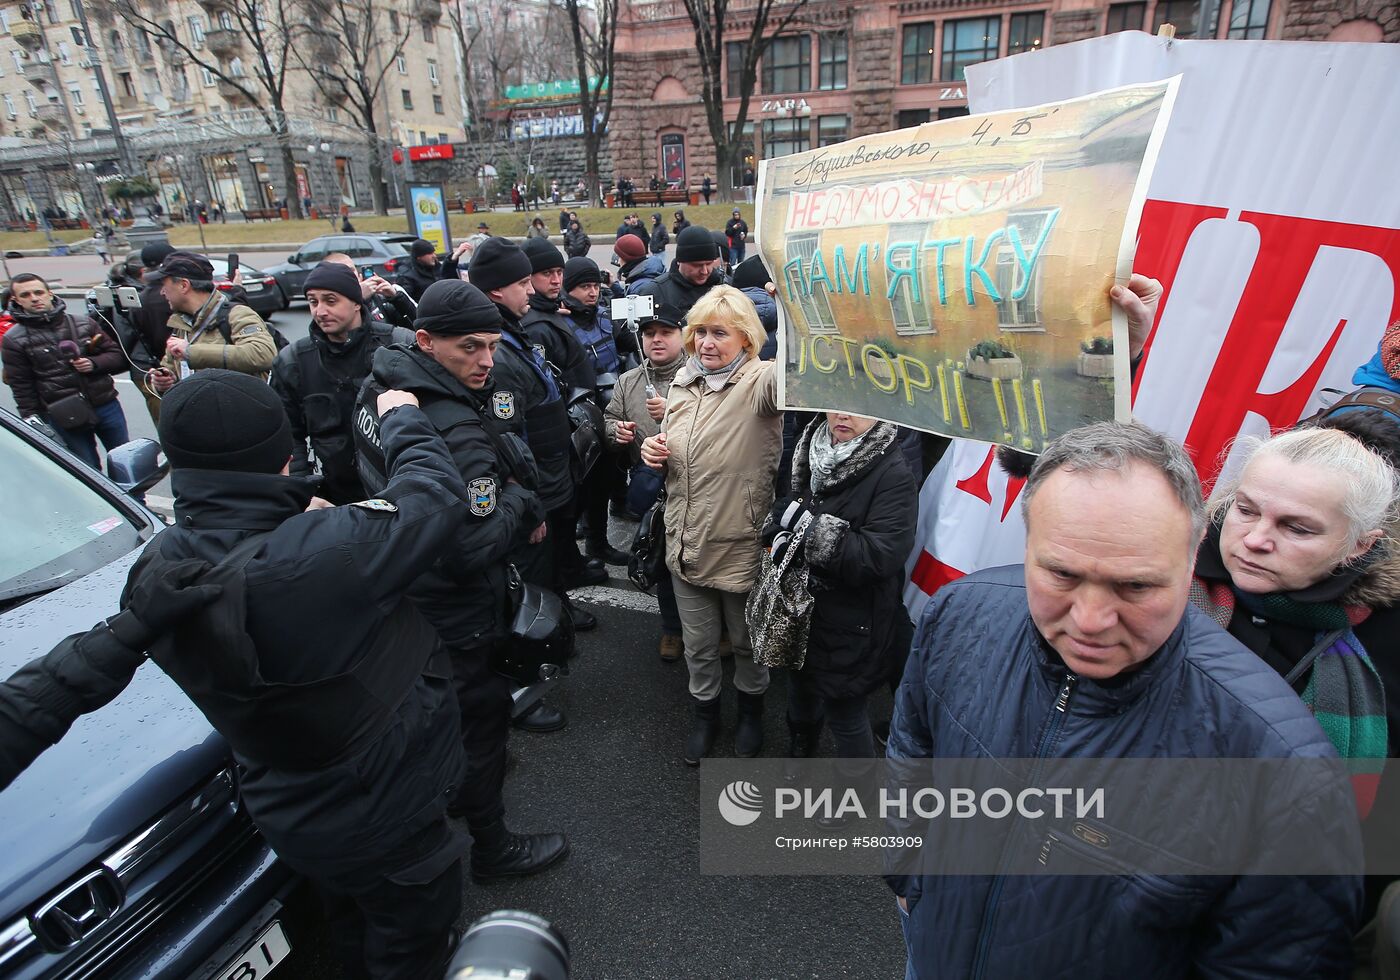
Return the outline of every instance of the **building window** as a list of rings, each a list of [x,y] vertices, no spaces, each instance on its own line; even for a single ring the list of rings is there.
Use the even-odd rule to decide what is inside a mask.
[[[82,19],[80,12],[80,0],[70,0],[70,5],[71,19],[81,21]]]
[[[1200,0],[1158,0],[1153,16],[1152,33],[1156,33],[1163,24],[1170,23],[1176,28],[1177,38],[1214,37],[1214,25],[1208,25],[1209,30],[1199,24],[1201,8]],[[1218,14],[1218,7],[1213,8]]]
[[[432,97],[433,108],[435,113],[441,115],[445,114],[443,97],[438,94],[434,94]]]
[[[241,59],[236,57],[229,62],[229,76],[236,79],[242,79],[245,75],[245,71]]]
[[[1000,299],[997,304],[999,326],[1004,330],[1044,330],[1040,307],[1041,279],[1041,263],[1036,264],[1031,282],[1027,288],[1022,280],[1023,271],[1013,246],[1003,245],[997,250],[995,280]],[[1055,212],[1048,209],[1010,214],[1006,224],[1016,229],[1025,252],[1029,252],[1040,237],[1047,223]],[[1020,299],[1013,299],[1013,294],[1023,287],[1026,291]]]
[[[965,81],[965,68],[970,65],[996,59],[999,53],[1000,31],[1000,19],[993,17],[944,22],[941,74],[942,80]]]
[[[81,111],[84,107],[84,97],[81,88],[75,86],[70,88],[70,101],[72,106],[76,109]]]
[[[780,94],[802,92],[810,89],[810,59],[811,47],[809,35],[801,34],[776,38],[770,44],[763,58],[763,90],[765,94]]]
[[[11,119],[16,119],[17,113],[11,94],[4,94],[3,98],[6,114]]]
[[[742,97],[742,79],[743,69],[747,48],[747,42],[726,42],[725,47],[726,71],[726,96],[732,98]]]
[[[389,13],[389,23],[391,32],[396,36],[399,34],[401,27],[398,12],[391,10]]]
[[[896,129],[904,129],[920,125],[929,122],[931,118],[931,109],[918,109],[900,110],[896,117]]]
[[[25,57],[23,52],[19,50],[12,50],[11,54],[14,62],[17,73],[23,75],[25,71]]]
[[[430,59],[427,62],[428,73],[431,83],[435,86],[440,83],[437,61]]]
[[[935,23],[921,23],[904,25],[901,70],[901,84],[926,84],[934,81],[934,53]]]
[[[421,21],[422,37],[423,42],[430,44],[434,43],[434,26],[432,22],[427,20]]]
[[[57,49],[60,62],[64,65],[72,65],[71,50],[66,42],[59,42]]]
[[[1043,46],[1045,12],[1015,13],[1010,18],[1008,41],[1008,55],[1039,49]]]
[[[235,30],[235,25],[232,13],[226,9],[220,11],[218,15],[218,23],[220,28],[226,30]]]
[[[401,89],[402,105],[405,110],[412,110],[413,108],[412,93],[410,89]]]
[[[202,83],[204,87],[210,87],[214,85],[216,80],[213,74],[206,68],[201,67]]]
[[[1264,39],[1269,17],[1270,0],[1234,0],[1228,33],[1229,39]]]
[[[130,74],[125,72],[117,74],[117,78],[121,89],[121,94],[128,98],[135,98],[137,94]]]
[[[191,40],[191,44],[194,49],[198,50],[204,48],[205,38],[205,34],[203,21],[201,17],[197,16],[191,16],[187,21]]]
[[[818,146],[823,147],[842,142],[848,138],[849,132],[849,116],[843,115],[820,116],[818,120]]]
[[[1142,30],[1144,26],[1146,8],[1146,4],[1141,2],[1113,4],[1109,6],[1105,33],[1110,34],[1130,30]]]
[[[55,0],[44,0],[43,7],[48,17],[50,24],[58,24],[60,20]]]
[[[810,149],[810,120],[807,116],[788,119],[764,120],[762,133],[763,145],[764,158],[774,158],[799,152],[804,152]]]
[[[847,34],[841,33],[820,35],[819,44],[819,89],[825,91],[846,89],[848,76],[848,51]]]
[[[25,98],[28,110],[31,116],[37,113],[37,103],[32,91],[25,91]]]
[[[399,74],[408,74],[408,68],[406,58],[404,55],[400,54],[395,59],[397,70]]]
[[[731,170],[731,186],[739,188],[744,186],[744,177],[745,171],[756,166],[756,160],[754,152],[754,125],[753,121],[748,121],[743,128],[742,135],[739,134],[734,123],[730,122],[728,126],[731,141],[738,145],[738,150],[734,164]]]

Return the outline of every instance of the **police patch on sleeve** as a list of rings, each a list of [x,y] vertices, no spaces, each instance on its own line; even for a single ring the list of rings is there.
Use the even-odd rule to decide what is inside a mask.
[[[489,516],[494,510],[496,505],[497,489],[494,479],[489,478],[480,478],[470,481],[467,485],[468,497],[471,513],[476,516],[481,517]]]
[[[492,394],[492,409],[495,416],[500,419],[507,420],[512,419],[515,413],[514,393],[507,391],[499,391]]]
[[[398,512],[398,507],[390,501],[382,498],[374,498],[361,501],[353,502],[350,506],[361,508],[374,512],[387,513],[394,513]]]

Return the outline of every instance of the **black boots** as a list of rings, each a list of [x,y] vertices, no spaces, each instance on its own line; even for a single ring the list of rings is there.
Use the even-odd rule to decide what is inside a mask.
[[[569,852],[569,846],[564,834],[548,833],[527,835],[510,832],[505,828],[504,821],[499,821],[473,832],[474,840],[470,860],[470,874],[475,882],[482,883],[537,873],[562,860]]]
[[[588,556],[602,561],[606,565],[627,567],[630,555],[614,547],[605,539],[600,540],[592,539],[587,543],[585,551]]]
[[[757,756],[762,746],[763,736],[762,719],[764,695],[737,691],[738,705],[738,721],[735,734],[735,755],[741,758],[751,758]]]
[[[684,761],[691,766],[698,766],[702,758],[709,754],[720,727],[720,700],[719,695],[707,701],[692,697],[694,708],[694,718],[692,728],[687,739],[684,754]]]

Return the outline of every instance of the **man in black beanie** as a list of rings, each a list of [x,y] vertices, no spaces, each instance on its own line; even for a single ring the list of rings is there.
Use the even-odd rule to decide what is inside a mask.
[[[415,239],[409,247],[409,259],[394,281],[407,292],[416,303],[427,287],[441,278],[443,271],[439,263],[434,244],[424,239]]]
[[[656,279],[643,283],[634,291],[638,294],[653,296],[657,304],[664,304],[677,308],[684,314],[713,286],[727,283],[719,248],[710,230],[697,225],[688,225],[676,235],[676,256],[667,272]]]
[[[506,746],[513,704],[509,682],[493,669],[494,650],[509,634],[507,575],[511,555],[532,540],[543,540],[545,510],[534,490],[539,478],[529,454],[513,433],[493,435],[486,431],[490,380],[501,338],[502,314],[478,288],[458,280],[443,280],[427,288],[419,305],[415,343],[381,350],[374,357],[373,374],[360,393],[355,428],[364,480],[372,490],[388,478],[373,406],[383,389],[401,389],[415,394],[428,418],[442,435],[469,496],[469,512],[456,529],[446,557],[414,584],[408,593],[448,647],[467,763],[466,773],[449,811],[467,820],[473,839],[471,870],[475,880],[486,881],[538,872],[566,856],[569,847],[562,834],[519,835],[506,829],[502,791],[506,768]]]
[[[491,238],[476,250],[469,269],[470,280],[492,300],[502,316],[502,340],[491,376],[492,390],[491,417],[500,428],[526,436],[540,471],[540,495],[547,512],[547,536],[542,546],[532,547],[517,555],[517,564],[526,580],[558,592],[568,607],[576,629],[582,631],[597,627],[596,618],[568,602],[565,589],[578,584],[595,584],[606,579],[606,571],[596,562],[593,571],[582,565],[574,535],[576,499],[572,459],[571,427],[563,392],[541,347],[534,346],[520,323],[533,293],[531,262],[522,249],[503,238]]]
[[[325,260],[306,277],[304,288],[312,319],[308,335],[282,349],[274,362],[270,383],[282,400],[294,437],[291,476],[321,476],[312,508],[347,504],[367,497],[356,466],[353,426],[356,397],[369,372],[374,351],[394,343],[412,344],[414,332],[375,320],[364,301],[361,282],[351,267]]]
[[[531,283],[533,291],[529,301],[529,309],[521,318],[521,325],[533,343],[542,346],[546,357],[558,370],[567,386],[571,388],[590,388],[595,381],[582,349],[574,336],[562,298],[562,289],[565,260],[559,249],[547,239],[527,239],[522,248],[531,263]]]
[[[378,499],[304,513],[315,489],[310,479],[286,475],[294,441],[281,402],[267,385],[245,374],[208,368],[175,386],[164,401],[159,434],[172,469],[175,526],[158,535],[132,569],[122,606],[196,561],[206,568],[199,582],[223,587],[219,600],[181,621],[149,648],[150,657],[185,691],[229,744],[240,767],[240,798],[270,845],[283,861],[323,892],[336,950],[354,976],[413,978],[441,975],[462,901],[461,858],[467,841],[446,815],[447,793],[461,782],[465,766],[447,659],[433,630],[403,593],[442,556],[468,513],[466,488],[443,441],[411,394],[387,390],[374,406],[390,477]]]

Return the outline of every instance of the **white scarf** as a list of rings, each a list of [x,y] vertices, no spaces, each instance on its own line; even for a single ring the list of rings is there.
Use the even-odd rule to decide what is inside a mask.
[[[841,443],[832,443],[828,425],[824,420],[814,433],[809,445],[808,455],[811,472],[811,490],[817,493],[829,482],[837,468],[851,456],[870,430]]]
[[[730,376],[748,357],[748,351],[741,351],[731,362],[718,368],[712,369],[704,367],[698,355],[692,355],[689,361],[689,366],[701,377],[712,391],[720,391],[727,382]]]

